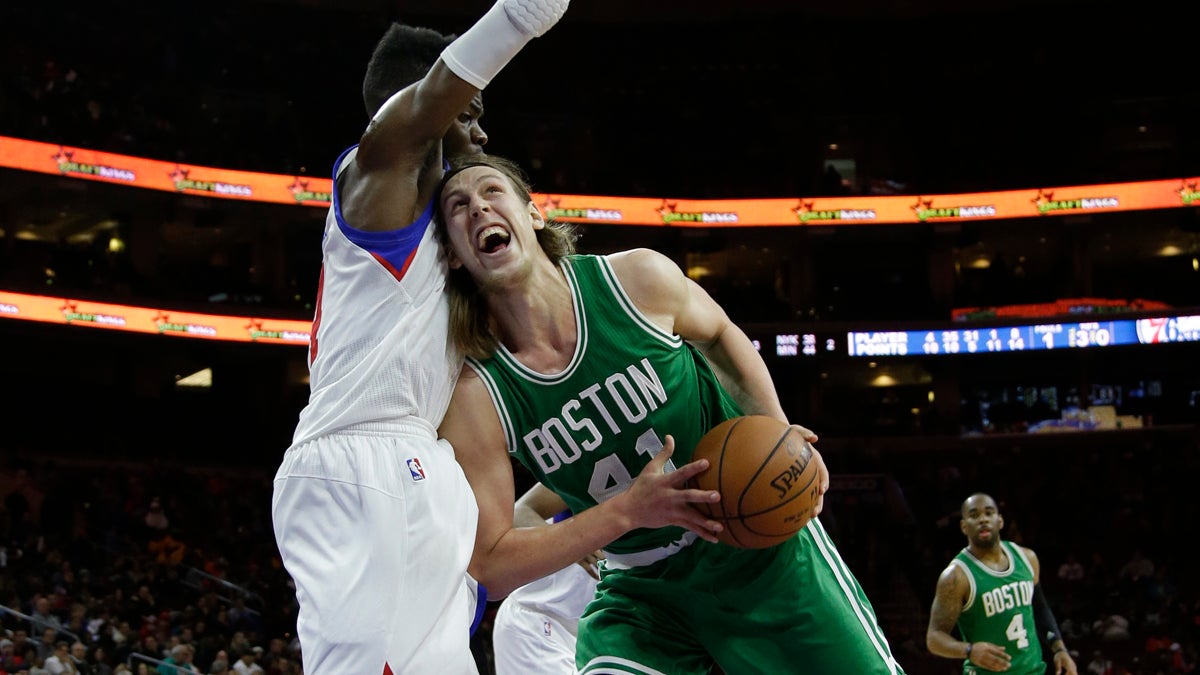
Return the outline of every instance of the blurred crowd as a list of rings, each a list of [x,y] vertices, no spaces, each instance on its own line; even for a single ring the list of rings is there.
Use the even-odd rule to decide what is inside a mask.
[[[121,672],[174,674],[183,672],[294,675],[300,672],[298,646],[294,639],[294,598],[274,549],[268,513],[269,480],[240,470],[199,472],[153,465],[94,465],[48,461],[12,461],[0,475],[0,611],[0,674],[75,673],[101,675]]]
[[[1200,474],[1200,440],[1195,431],[1146,430],[1065,434],[1052,441],[1015,436],[1001,442],[964,440],[953,448],[924,449],[918,440],[831,439],[822,442],[834,483],[822,519],[872,598],[894,649],[909,672],[936,675],[960,672],[959,663],[929,656],[924,648],[925,621],[938,573],[965,542],[958,528],[958,506],[967,493],[980,489],[996,494],[1006,518],[1005,537],[1036,549],[1041,560],[1042,582],[1081,670],[1092,660],[1110,665],[1088,671],[1097,675],[1181,675],[1195,669],[1200,645],[1200,582],[1184,554],[1187,525],[1200,517],[1200,507],[1190,498],[1192,477]],[[167,465],[152,458],[108,466],[77,456],[52,459],[6,452],[11,458],[0,471],[0,674],[53,672],[53,660],[75,662],[79,673],[159,672],[299,674],[301,647],[295,639],[295,603],[289,578],[280,565],[269,522],[270,480],[266,470]],[[484,674],[489,667],[490,637],[486,623],[474,643]]]

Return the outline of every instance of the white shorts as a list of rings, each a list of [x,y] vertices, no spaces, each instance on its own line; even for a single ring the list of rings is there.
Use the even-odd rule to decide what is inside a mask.
[[[551,614],[537,611],[506,599],[497,610],[492,629],[492,640],[496,675],[570,675],[575,672],[575,657],[576,635],[562,620]]]
[[[316,439],[287,450],[274,480],[272,513],[275,535],[284,566],[294,581],[299,607],[297,626],[305,675],[424,675],[474,675],[478,672],[469,645],[470,630],[476,615],[478,586],[467,573],[479,516],[474,495],[447,441],[377,434],[341,434]]]
[[[579,619],[588,604],[595,596],[597,582],[576,563],[520,587],[503,600],[493,621],[492,638],[496,675],[568,675],[575,672],[576,637]]]

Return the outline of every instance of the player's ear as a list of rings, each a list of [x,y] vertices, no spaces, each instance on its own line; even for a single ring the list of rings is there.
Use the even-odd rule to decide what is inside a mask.
[[[965,519],[960,519],[960,532],[965,535],[969,534],[968,533],[967,523]]]
[[[529,200],[528,206],[534,230],[539,230],[544,228],[546,224],[544,215],[533,200]]]
[[[452,246],[446,246],[445,250],[447,258],[447,263],[450,269],[460,269],[463,265],[461,260],[454,251]]]
[[[996,530],[999,531],[1003,529],[1005,522],[1003,516],[997,513],[996,523],[997,522],[996,526]]]

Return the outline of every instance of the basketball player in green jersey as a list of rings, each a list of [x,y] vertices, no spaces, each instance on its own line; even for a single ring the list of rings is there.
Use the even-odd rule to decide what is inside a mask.
[[[1055,675],[1077,675],[1077,666],[1064,644],[1054,616],[1039,586],[1040,564],[1034,550],[1000,539],[1004,522],[993,497],[975,492],[962,503],[960,527],[969,545],[958,553],[939,577],[930,615],[926,638],[927,647],[934,655],[963,659],[963,675],[1004,671],[1013,675],[1044,675],[1043,646],[1053,653]],[[962,641],[950,634],[956,625]]]
[[[671,260],[646,248],[599,256],[573,255],[573,239],[543,219],[518,168],[498,158],[484,156],[453,165],[437,202],[449,244],[452,308],[451,333],[469,356],[441,429],[455,450],[479,502],[480,522],[471,572],[492,594],[569,564],[599,546],[606,551],[596,595],[579,623],[575,657],[578,673],[707,674],[716,664],[728,675],[794,674],[902,674],[866,596],[816,517],[787,542],[765,549],[739,549],[712,541],[718,523],[700,520],[693,529],[643,524],[655,515],[630,511],[631,502],[679,473],[696,473],[690,452],[702,435],[721,421],[746,412],[786,419],[767,368],[751,342],[722,309]],[[509,454],[561,497],[576,516],[530,532],[512,526],[513,478]],[[677,505],[712,499],[677,482]],[[828,473],[820,464],[821,483],[827,489]]]

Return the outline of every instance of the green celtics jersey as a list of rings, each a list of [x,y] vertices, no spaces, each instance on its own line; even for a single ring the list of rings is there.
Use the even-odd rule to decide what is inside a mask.
[[[720,384],[706,360],[692,345],[654,325],[636,307],[624,291],[608,261],[600,256],[578,255],[565,258],[561,266],[572,293],[577,327],[577,342],[572,359],[562,372],[546,375],[523,366],[502,346],[486,361],[469,360],[490,393],[506,436],[508,451],[548,487],[561,496],[571,510],[577,514],[624,491],[663,445],[666,434],[675,437],[675,451],[666,471],[689,462],[696,443],[709,428],[742,412]],[[630,553],[667,545],[683,535],[682,527],[632,530],[605,548],[614,553]]]
[[[1011,563],[1005,571],[994,570],[980,561],[965,548],[950,563],[960,567],[966,574],[971,586],[971,592],[957,623],[962,639],[968,642],[988,642],[1003,646],[1012,659],[1008,673],[1013,675],[1040,674],[1045,671],[1040,640],[1037,632],[1033,607],[1034,577],[1031,565],[1021,549],[1013,543],[1001,541]],[[964,662],[964,672],[968,675],[983,671],[969,662]]]

